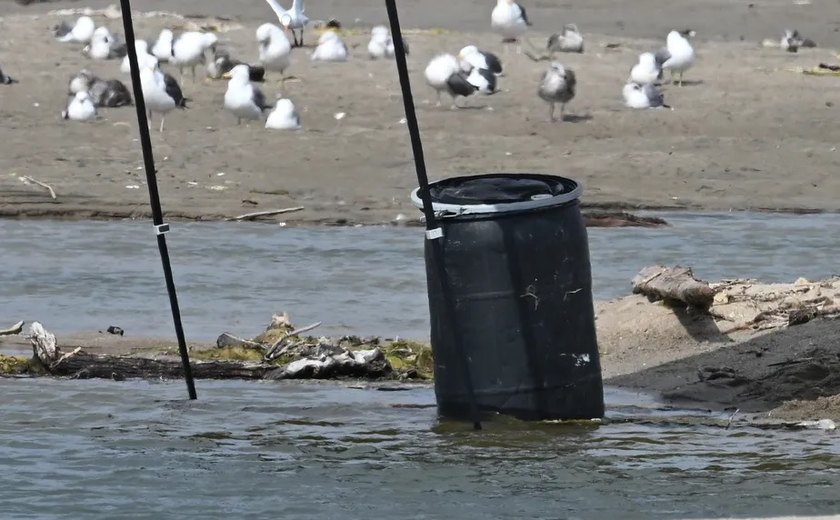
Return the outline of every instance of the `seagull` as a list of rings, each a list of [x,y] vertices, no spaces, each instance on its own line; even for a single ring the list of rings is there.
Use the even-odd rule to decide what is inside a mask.
[[[60,42],[67,42],[88,43],[91,39],[96,28],[93,19],[88,16],[80,16],[72,27],[65,22],[54,27],[54,34],[56,39]]]
[[[392,58],[395,54],[395,49],[392,37],[389,29],[381,24],[372,28],[371,33],[371,38],[368,44],[368,52],[371,59]],[[403,39],[403,45],[405,50],[405,54],[409,55],[408,43]]]
[[[561,32],[553,34],[549,37],[547,44],[547,48],[550,53],[561,52],[569,52],[582,53],[584,50],[584,41],[582,36],[575,24],[566,24],[563,28]]]
[[[135,48],[139,65],[141,70],[147,66],[155,67],[159,61],[154,56],[148,53],[148,43],[144,40],[135,40]],[[130,74],[131,70],[130,61],[127,55],[126,55],[121,62],[120,69],[122,73]]]
[[[553,62],[549,68],[543,75],[538,91],[538,96],[549,103],[550,107],[549,119],[552,123],[557,120],[554,116],[555,104],[560,102],[561,106],[561,115],[560,120],[562,121],[566,104],[575,96],[576,80],[574,72],[557,62]]]
[[[103,80],[97,77],[88,70],[84,69],[72,77],[69,83],[68,88],[70,94],[76,94],[80,92],[89,92],[92,101],[96,107],[115,107],[131,105],[132,101],[130,92],[126,86],[118,80]]]
[[[638,63],[632,67],[630,74],[629,80],[642,85],[654,83],[659,79],[661,79],[662,71],[658,63],[654,54],[649,52],[640,54]]]
[[[270,23],[264,23],[256,30],[256,39],[258,43],[259,57],[259,61],[266,70],[277,71],[281,74],[281,83],[285,83],[285,71],[290,65],[291,45],[283,30],[279,27]]]
[[[629,81],[623,88],[623,95],[626,107],[635,109],[667,107],[664,103],[664,96],[653,83],[649,83],[642,85],[633,81]]]
[[[486,70],[498,76],[502,75],[503,70],[501,62],[497,56],[488,52],[480,51],[475,45],[469,45],[462,48],[457,57],[462,61],[462,67],[464,71],[469,73],[473,69],[481,69]],[[463,66],[465,61],[468,67]]]
[[[7,85],[15,83],[18,81],[14,79],[9,76],[4,74],[1,68],[0,71],[0,85]]]
[[[656,61],[663,70],[670,69],[672,78],[675,73],[679,73],[679,86],[683,85],[683,73],[693,65],[695,60],[695,53],[690,43],[687,38],[677,31],[672,31],[667,35],[666,47],[660,50],[655,53]]]
[[[190,67],[192,73],[193,81],[195,81],[195,68],[197,64],[205,62],[205,53],[208,49],[214,51],[218,40],[217,36],[211,33],[191,31],[179,34],[173,41],[172,46],[172,55],[169,61],[174,65],[178,66],[183,81],[183,67]]]
[[[104,60],[127,56],[126,44],[120,43],[107,27],[102,26],[95,30],[90,42],[83,50],[83,54],[93,59]]]
[[[281,98],[276,101],[275,108],[269,114],[266,121],[265,128],[269,129],[290,130],[295,130],[301,128],[299,115],[292,101],[284,98]]]
[[[452,108],[459,108],[456,102],[457,96],[467,97],[475,93],[479,89],[468,81],[468,75],[463,71],[457,58],[450,54],[440,54],[432,59],[427,66],[424,73],[427,83],[436,91],[437,97],[436,107],[441,105],[440,98],[442,92],[445,91],[453,98],[453,104]]]
[[[287,10],[281,7],[276,0],[266,0],[269,5],[276,14],[281,25],[292,33],[294,42],[294,46],[299,47],[303,46],[303,31],[309,20],[304,14],[303,0],[293,0],[291,8]],[[300,39],[299,41],[295,32],[296,28],[300,30]]]
[[[95,106],[91,99],[90,94],[86,91],[82,91],[76,93],[67,105],[66,110],[61,113],[61,118],[77,121],[84,121],[93,119],[97,117],[97,111]]]
[[[270,107],[266,105],[264,96],[262,92],[249,81],[249,74],[248,65],[241,64],[236,66],[226,75],[230,78],[224,98],[224,107],[233,113],[237,118],[237,125],[241,124],[242,119],[251,120],[258,120],[262,118],[263,111]]]
[[[154,66],[147,66],[142,69],[140,74],[143,95],[148,113],[148,122],[151,127],[153,113],[157,112],[161,114],[160,132],[163,132],[165,115],[175,108],[187,108],[187,101],[175,79],[170,75],[162,72],[156,62]]]
[[[169,29],[162,29],[157,39],[152,48],[152,54],[158,59],[159,63],[167,62],[171,60],[173,53],[172,49],[174,36],[172,31]]]
[[[346,45],[341,40],[337,33],[329,29],[320,36],[318,45],[311,56],[311,60],[316,61],[328,61],[333,62],[346,61],[348,57],[348,51]]]
[[[477,92],[486,95],[491,95],[497,93],[497,75],[486,69],[475,67],[473,67],[467,78],[467,82],[476,88]]]
[[[789,52],[794,53],[798,52],[798,48],[801,47],[811,48],[816,47],[816,43],[812,39],[802,38],[798,30],[785,29],[783,36],[781,39],[780,44],[781,48]]]
[[[518,38],[526,32],[531,23],[528,19],[525,9],[513,0],[497,0],[497,4],[492,11],[491,16],[491,28],[503,37],[503,43],[516,42]]]
[[[236,65],[244,64],[244,62],[230,57],[229,53],[222,50],[216,49],[213,53],[211,60],[207,64],[207,76],[212,79],[221,79],[225,74],[230,72]],[[250,80],[254,82],[260,82],[264,81],[265,73],[265,67],[256,65],[249,65]]]

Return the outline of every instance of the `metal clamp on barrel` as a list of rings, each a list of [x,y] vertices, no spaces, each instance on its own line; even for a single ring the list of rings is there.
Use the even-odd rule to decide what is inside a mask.
[[[438,228],[431,229],[426,231],[425,234],[427,239],[430,240],[438,239],[443,237],[443,232],[442,228],[438,227]]]
[[[164,234],[170,231],[170,227],[168,223],[165,223],[157,225],[154,226],[155,232],[156,235],[159,236]]]

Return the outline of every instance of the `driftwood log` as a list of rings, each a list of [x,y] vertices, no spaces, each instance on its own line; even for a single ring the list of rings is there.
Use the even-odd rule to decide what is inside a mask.
[[[23,321],[19,321],[10,327],[5,329],[0,329],[0,336],[7,335],[16,335],[21,333],[23,329],[24,323]]]
[[[706,283],[695,279],[690,268],[677,266],[672,268],[663,266],[650,266],[643,269],[632,279],[633,293],[646,295],[651,301],[663,300],[670,303],[677,303],[708,311],[714,300],[715,291]]]
[[[91,354],[78,349],[75,353],[66,354],[63,358],[45,367],[51,375],[79,378],[77,379],[102,378],[120,380],[135,378],[183,378],[183,369],[180,360],[160,360],[137,357],[101,355]],[[221,361],[210,361],[198,362],[192,361],[191,367],[194,377],[198,379],[263,379],[267,372],[277,369],[262,364]]]

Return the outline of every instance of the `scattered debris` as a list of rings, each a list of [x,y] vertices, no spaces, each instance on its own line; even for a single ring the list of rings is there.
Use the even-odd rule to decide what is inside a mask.
[[[23,176],[19,178],[24,184],[28,184],[33,183],[44,188],[48,190],[52,199],[56,199],[57,196],[54,190],[50,185],[40,181],[30,176]]]
[[[714,290],[706,283],[694,279],[691,268],[677,266],[673,268],[661,266],[644,267],[632,281],[634,294],[642,294],[646,296],[652,301],[664,300],[670,303],[679,303],[683,306],[687,305],[702,310],[706,310],[712,305],[715,294]]]
[[[289,208],[248,213],[227,219],[229,221],[234,221],[253,220],[259,218],[259,217],[270,216],[305,210],[303,206],[298,206]]]

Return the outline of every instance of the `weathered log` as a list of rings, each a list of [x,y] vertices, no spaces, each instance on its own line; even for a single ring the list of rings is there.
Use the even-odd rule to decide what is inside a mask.
[[[24,321],[19,321],[10,327],[5,329],[0,329],[0,336],[9,335],[16,335],[21,333],[23,329]]]
[[[712,305],[715,292],[707,283],[695,279],[690,268],[677,266],[673,268],[662,266],[650,266],[643,269],[632,280],[633,294],[642,294],[646,296],[652,301],[664,300],[671,303],[679,303],[703,310],[707,310]]]
[[[77,351],[46,367],[50,375],[72,377],[81,379],[98,378],[120,380],[134,378],[152,379],[165,378],[183,378],[183,367],[180,360],[166,360],[137,357],[90,354],[77,348]],[[267,371],[276,370],[276,367],[262,364],[220,361],[207,361],[205,362],[191,362],[193,376],[198,379],[263,379]]]

